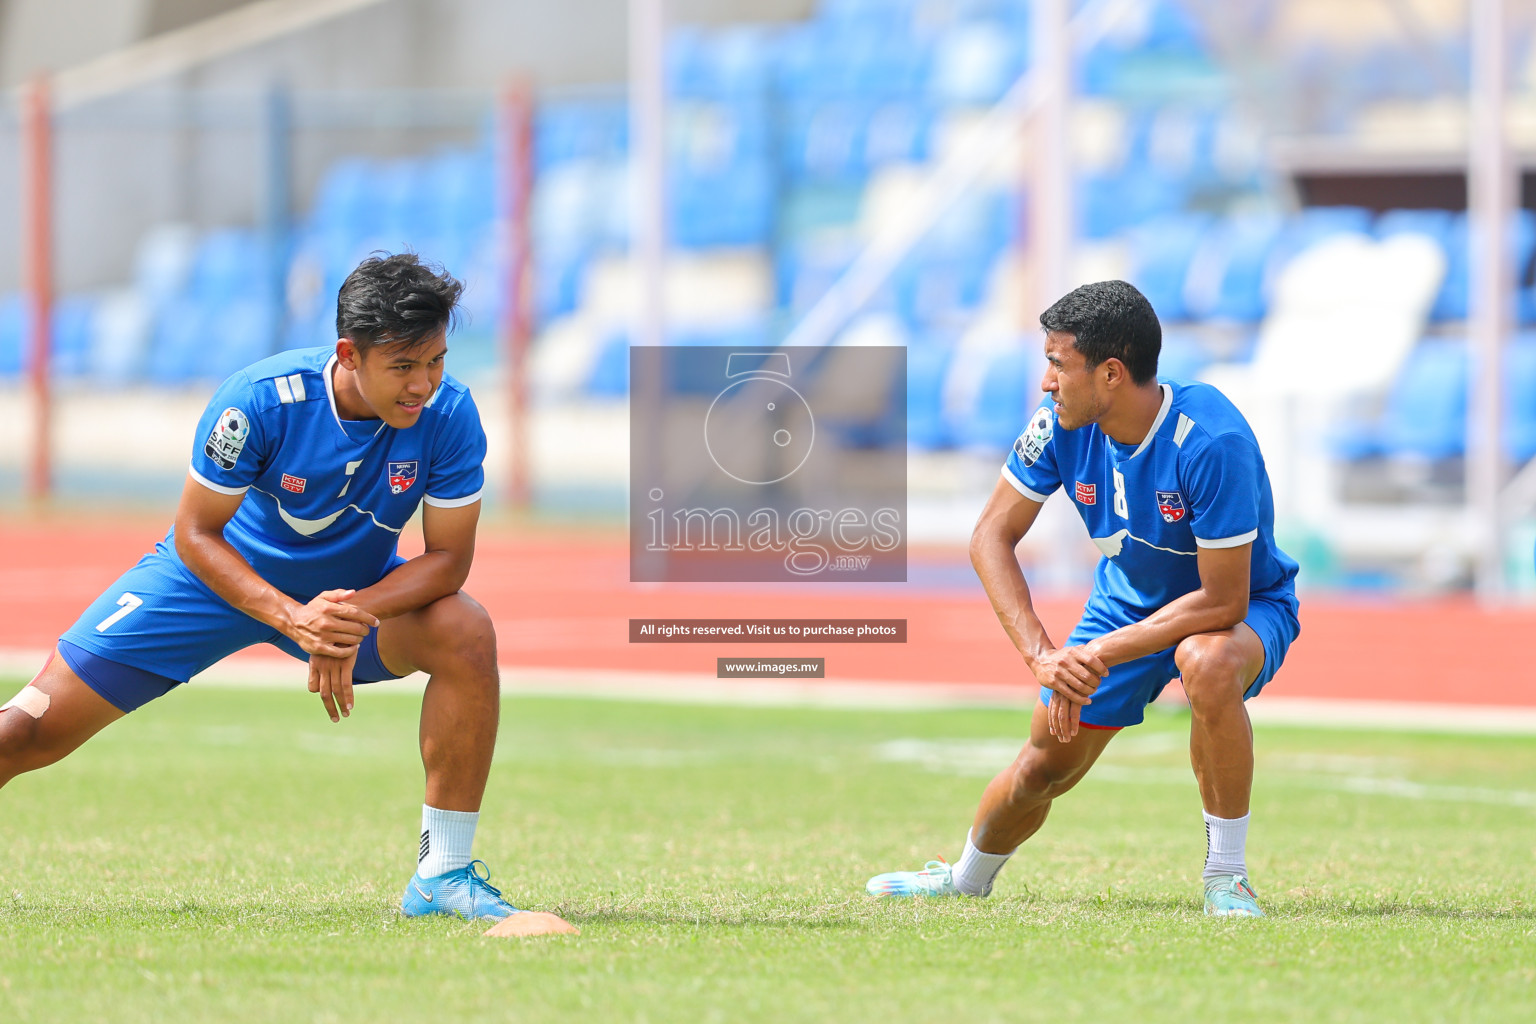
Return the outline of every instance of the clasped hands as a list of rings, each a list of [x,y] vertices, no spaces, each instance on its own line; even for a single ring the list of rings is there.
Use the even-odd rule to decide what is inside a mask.
[[[1092,696],[1110,669],[1088,644],[1055,649],[1037,656],[1031,668],[1040,685],[1053,691],[1047,710],[1048,727],[1052,736],[1065,744],[1078,734],[1082,706],[1092,703]]]
[[[324,591],[294,612],[288,633],[310,656],[308,688],[310,692],[319,694],[329,716],[334,723],[349,715],[353,707],[353,674],[359,645],[380,622],[376,616],[346,601],[356,593],[349,588]]]

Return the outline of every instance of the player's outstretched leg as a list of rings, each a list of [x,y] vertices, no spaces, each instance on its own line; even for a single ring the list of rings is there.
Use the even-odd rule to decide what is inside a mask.
[[[922,871],[885,873],[870,878],[865,889],[870,895],[883,897],[989,895],[996,875],[1017,848],[1043,825],[1053,800],[1070,790],[1086,773],[1115,734],[1115,730],[1083,729],[1067,744],[1050,735],[1044,703],[1036,705],[1032,719],[1030,738],[1014,762],[993,779],[985,790],[959,862],[954,867],[942,861],[930,861]]]
[[[1252,729],[1242,698],[1263,667],[1265,654],[1262,642],[1250,627],[1241,623],[1232,630],[1192,636],[1181,642],[1174,652],[1192,713],[1191,759],[1202,797],[1208,852],[1203,874],[1206,913],[1215,916],[1257,917],[1264,916],[1248,878],[1245,850],[1254,762]]]
[[[0,710],[0,787],[21,773],[44,767],[61,759],[107,725],[124,716],[124,712],[115,707],[79,678],[56,652],[38,675]]]
[[[416,611],[384,622],[379,628],[378,649],[385,666],[401,674],[419,670],[431,676],[423,698],[420,729],[421,754],[427,780],[417,870],[405,888],[401,909],[406,916],[448,914],[470,919],[501,920],[515,914],[528,924],[514,933],[527,935],[576,930],[554,915],[528,913],[515,908],[489,880],[490,872],[483,862],[472,859],[471,848],[494,750],[500,706],[499,681],[494,630],[487,612],[470,597],[458,592]]]

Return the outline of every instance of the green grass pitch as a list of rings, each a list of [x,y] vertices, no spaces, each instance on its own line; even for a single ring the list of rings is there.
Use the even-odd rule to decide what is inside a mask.
[[[583,928],[580,938],[483,940],[483,927],[450,920],[404,921],[394,913],[416,851],[420,792],[415,695],[371,688],[350,720],[333,727],[308,693],[189,688],[112,727],[69,760],[0,791],[0,1021],[787,1020],[869,1021],[1536,1020],[1536,740],[1261,728],[1249,867],[1271,917],[1261,921],[1206,920],[1197,898],[1204,837],[1184,747],[1188,721],[1164,714],[1116,739],[1093,776],[1056,807],[1045,829],[1010,864],[989,901],[877,902],[861,894],[867,875],[956,854],[983,781],[1011,755],[1026,724],[1021,712],[893,712],[668,706],[571,700],[509,699],[476,850],[515,903],[560,912]]]

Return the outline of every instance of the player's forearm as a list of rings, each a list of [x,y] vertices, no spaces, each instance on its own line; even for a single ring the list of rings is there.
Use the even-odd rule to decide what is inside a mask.
[[[460,590],[467,578],[469,566],[464,560],[447,551],[429,551],[400,565],[376,584],[358,591],[350,602],[381,619],[392,618],[418,609]]]
[[[287,634],[300,604],[265,581],[222,535],[188,528],[179,523],[175,536],[176,550],[182,561],[205,584],[233,607]]]
[[[1032,671],[1037,657],[1055,648],[1033,608],[1029,588],[1013,548],[1006,535],[984,533],[979,530],[973,536],[970,548],[972,564],[987,594],[1001,625]]]
[[[1202,589],[1181,596],[1140,622],[1116,630],[1089,643],[1088,648],[1109,666],[1120,664],[1173,647],[1189,636],[1232,629],[1247,615],[1247,594],[1227,599]]]

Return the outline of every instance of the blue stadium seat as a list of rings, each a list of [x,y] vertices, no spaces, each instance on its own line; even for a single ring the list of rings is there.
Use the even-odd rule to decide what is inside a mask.
[[[1184,297],[1185,285],[1190,263],[1205,235],[1212,227],[1213,217],[1197,212],[1176,212],[1150,221],[1127,233],[1131,263],[1130,280],[1144,293],[1164,323],[1189,319]]]
[[[960,446],[994,452],[1005,452],[1019,433],[1039,399],[1037,368],[1039,360],[1035,353],[1021,348],[997,354],[991,359],[973,410],[952,426],[953,436]]]
[[[23,354],[27,345],[26,326],[28,322],[24,298],[20,293],[0,295],[0,378],[19,374],[24,365]]]
[[[1389,394],[1379,430],[1380,449],[1389,455],[1439,459],[1461,455],[1465,452],[1469,362],[1464,340],[1424,340],[1413,351]]]
[[[786,108],[781,120],[781,164],[792,180],[862,181],[867,169],[864,161],[867,150],[866,134],[875,109],[868,104],[850,101],[826,101],[809,104],[793,104]]]
[[[442,231],[465,235],[471,235],[485,228],[492,220],[499,204],[498,185],[493,161],[489,155],[476,151],[455,151],[442,152],[430,158],[422,169],[422,185],[425,193],[426,219]]]
[[[207,233],[199,244],[189,283],[189,293],[206,303],[228,302],[238,298],[261,294],[266,288],[266,269],[269,263],[266,247],[255,231],[243,229],[224,229]]]
[[[274,350],[273,310],[268,303],[259,299],[247,298],[227,304],[205,307],[202,313],[202,323],[211,329],[191,366],[192,373],[200,380],[221,381],[246,366],[271,354]]]
[[[198,379],[203,350],[217,329],[217,323],[204,306],[186,297],[169,302],[159,313],[145,367],[146,379],[155,384],[178,384]]]
[[[583,389],[588,396],[599,398],[617,398],[627,394],[629,386],[629,357],[630,341],[626,332],[615,332],[603,341]]]
[[[761,245],[767,243],[772,235],[775,213],[774,175],[767,162],[750,162],[727,168],[723,173],[694,176],[680,173],[673,181],[670,212],[672,241],[680,247],[691,248]]]
[[[1196,379],[1202,370],[1211,363],[1211,356],[1199,339],[1187,331],[1169,330],[1165,328],[1158,363],[1158,377],[1166,379],[1188,380]]]
[[[950,443],[949,427],[943,412],[943,384],[953,355],[953,347],[943,342],[930,340],[910,344],[907,353],[907,428],[909,445],[919,450],[930,451],[947,447]]]
[[[1186,311],[1196,319],[1223,319],[1250,323],[1261,319],[1266,309],[1264,287],[1269,256],[1282,228],[1281,218],[1267,214],[1238,215],[1219,223],[1201,238],[1192,260],[1184,294]]]
[[[864,136],[863,165],[871,170],[891,162],[919,162],[929,159],[931,135],[934,117],[931,109],[919,102],[895,102],[882,105],[869,118]]]
[[[97,304],[91,297],[82,295],[60,296],[55,302],[52,313],[52,372],[60,377],[80,377],[91,375],[90,359],[93,319]]]
[[[1506,427],[1505,438],[1508,455],[1514,463],[1521,464],[1536,456],[1536,334],[1526,333],[1517,338],[1505,351],[1505,377],[1508,387],[1506,394]]]
[[[548,167],[576,159],[609,160],[623,157],[628,150],[628,127],[627,108],[622,101],[552,101],[540,104],[535,115],[534,134],[534,153],[537,170],[542,173]]]
[[[545,321],[572,312],[576,309],[581,284],[593,253],[589,249],[578,248],[569,250],[555,250],[535,249],[535,309],[540,320]]]
[[[1440,243],[1448,259],[1444,282],[1431,313],[1431,318],[1437,321],[1461,321],[1467,318],[1470,305],[1470,261],[1467,213],[1432,210],[1397,210],[1383,214],[1377,232],[1380,237],[1411,231],[1428,234]],[[1510,242],[1515,265],[1524,282],[1536,260],[1536,214],[1529,210],[1518,210],[1510,224]],[[1536,295],[1527,296],[1528,284],[1519,297],[1521,318],[1536,316]]]
[[[1080,229],[1084,236],[1091,239],[1107,238],[1154,218],[1179,212],[1185,206],[1188,190],[1182,180],[1162,174],[1140,165],[1130,165],[1116,174],[1087,176],[1078,181],[1076,198]]]
[[[377,169],[371,161],[360,159],[346,159],[334,163],[323,177],[317,190],[311,217],[312,222],[322,230],[335,231],[351,237],[360,237],[377,229],[380,205],[377,187]]]
[[[90,375],[90,358],[93,320],[97,303],[93,297],[82,295],[67,295],[56,298],[53,306],[50,357],[52,374],[64,377],[80,377]],[[29,331],[31,319],[26,297],[20,293],[0,297],[0,377],[16,375],[30,367],[29,349],[31,342]]]

